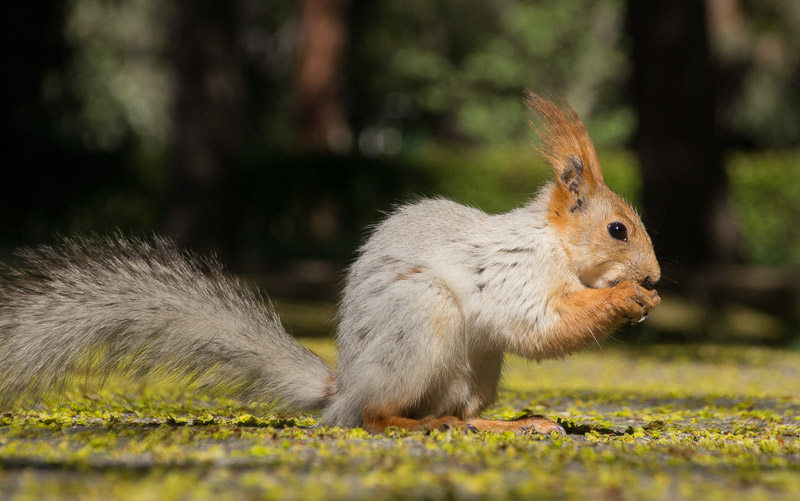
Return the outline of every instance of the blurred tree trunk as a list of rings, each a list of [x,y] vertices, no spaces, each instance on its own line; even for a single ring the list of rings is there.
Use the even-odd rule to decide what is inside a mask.
[[[176,96],[176,132],[174,156],[171,166],[169,196],[167,211],[166,232],[181,243],[201,250],[218,249],[223,250],[229,242],[227,231],[230,227],[226,196],[230,197],[229,173],[236,161],[240,138],[240,126],[243,112],[245,86],[237,48],[237,26],[238,2],[220,2],[208,0],[179,0],[177,4],[174,50],[174,61],[177,81]]]
[[[342,152],[350,148],[352,141],[352,136],[346,121],[342,99],[342,71],[348,39],[347,13],[349,5],[348,0],[304,0],[302,5],[299,40],[299,62],[295,85],[297,103],[297,135],[300,144],[309,149]]]
[[[52,236],[53,220],[66,212],[69,198],[73,193],[60,184],[54,183],[51,179],[67,180],[76,170],[65,167],[78,158],[75,145],[58,133],[58,125],[43,99],[43,83],[49,74],[64,71],[65,63],[69,56],[69,49],[64,40],[66,9],[61,1],[45,0],[34,9],[25,3],[3,2],[0,8],[0,57],[3,62],[5,76],[0,83],[0,146],[4,157],[0,172],[0,241],[19,243],[18,238],[32,243],[37,240],[46,241]]]
[[[707,37],[706,14],[703,0],[655,0],[649,1],[627,0],[627,30],[632,42],[633,76],[633,93],[639,121],[636,142],[636,148],[642,165],[644,210],[657,253],[668,265],[690,266],[704,263],[731,261],[735,258],[737,235],[729,203],[726,177],[723,167],[721,149],[714,118],[713,73]]]

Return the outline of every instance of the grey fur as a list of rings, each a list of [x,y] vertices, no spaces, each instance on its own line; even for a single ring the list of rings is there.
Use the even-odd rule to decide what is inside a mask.
[[[276,402],[300,410],[321,408],[330,396],[336,377],[320,358],[298,344],[283,328],[277,316],[261,296],[224,272],[216,261],[191,255],[164,239],[143,240],[112,237],[106,238],[66,239],[56,246],[24,251],[22,267],[5,271],[0,279],[0,407],[62,386],[86,360],[95,360],[85,368],[104,377],[114,369],[139,373],[154,372],[195,378],[209,385],[225,387],[230,393],[251,401]]]
[[[496,399],[497,385],[508,345],[495,331],[494,323],[479,317],[492,311],[508,295],[529,296],[523,288],[534,283],[525,280],[525,274],[512,271],[510,264],[522,259],[527,263],[551,261],[553,250],[539,228],[545,216],[541,202],[506,214],[493,215],[443,199],[431,199],[402,207],[379,225],[361,249],[359,257],[349,270],[339,313],[338,345],[339,351],[339,391],[323,415],[322,424],[362,425],[362,410],[374,407],[414,418],[436,415],[474,416]],[[506,319],[524,309],[512,304],[500,307]],[[516,277],[517,282],[503,287],[499,285],[507,275]],[[476,274],[474,270],[491,266],[491,276]]]

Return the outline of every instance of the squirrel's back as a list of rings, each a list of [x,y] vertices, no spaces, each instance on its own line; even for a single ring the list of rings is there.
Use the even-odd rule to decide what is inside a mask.
[[[349,270],[340,305],[338,333],[340,394],[334,396],[332,408],[325,410],[330,422],[359,423],[363,407],[386,399],[416,403],[407,413],[442,415],[477,412],[494,400],[506,341],[501,337],[517,335],[512,319],[538,308],[545,302],[555,260],[556,237],[545,228],[546,215],[542,201],[507,213],[493,215],[444,199],[428,199],[399,208],[376,227]],[[425,368],[431,364],[439,368],[433,371]],[[450,382],[440,387],[436,380]]]

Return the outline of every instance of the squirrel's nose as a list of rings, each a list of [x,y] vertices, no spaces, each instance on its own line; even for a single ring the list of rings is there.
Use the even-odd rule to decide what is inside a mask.
[[[641,286],[648,290],[653,290],[654,286],[654,284],[649,276],[642,281]]]

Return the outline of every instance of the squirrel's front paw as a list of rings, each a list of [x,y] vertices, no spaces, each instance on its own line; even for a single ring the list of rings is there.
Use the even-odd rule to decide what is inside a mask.
[[[641,286],[630,281],[624,281],[614,287],[615,297],[615,306],[620,315],[633,323],[637,323],[643,321],[647,316],[649,312],[659,304],[661,300],[658,294],[655,290],[648,290]]]

